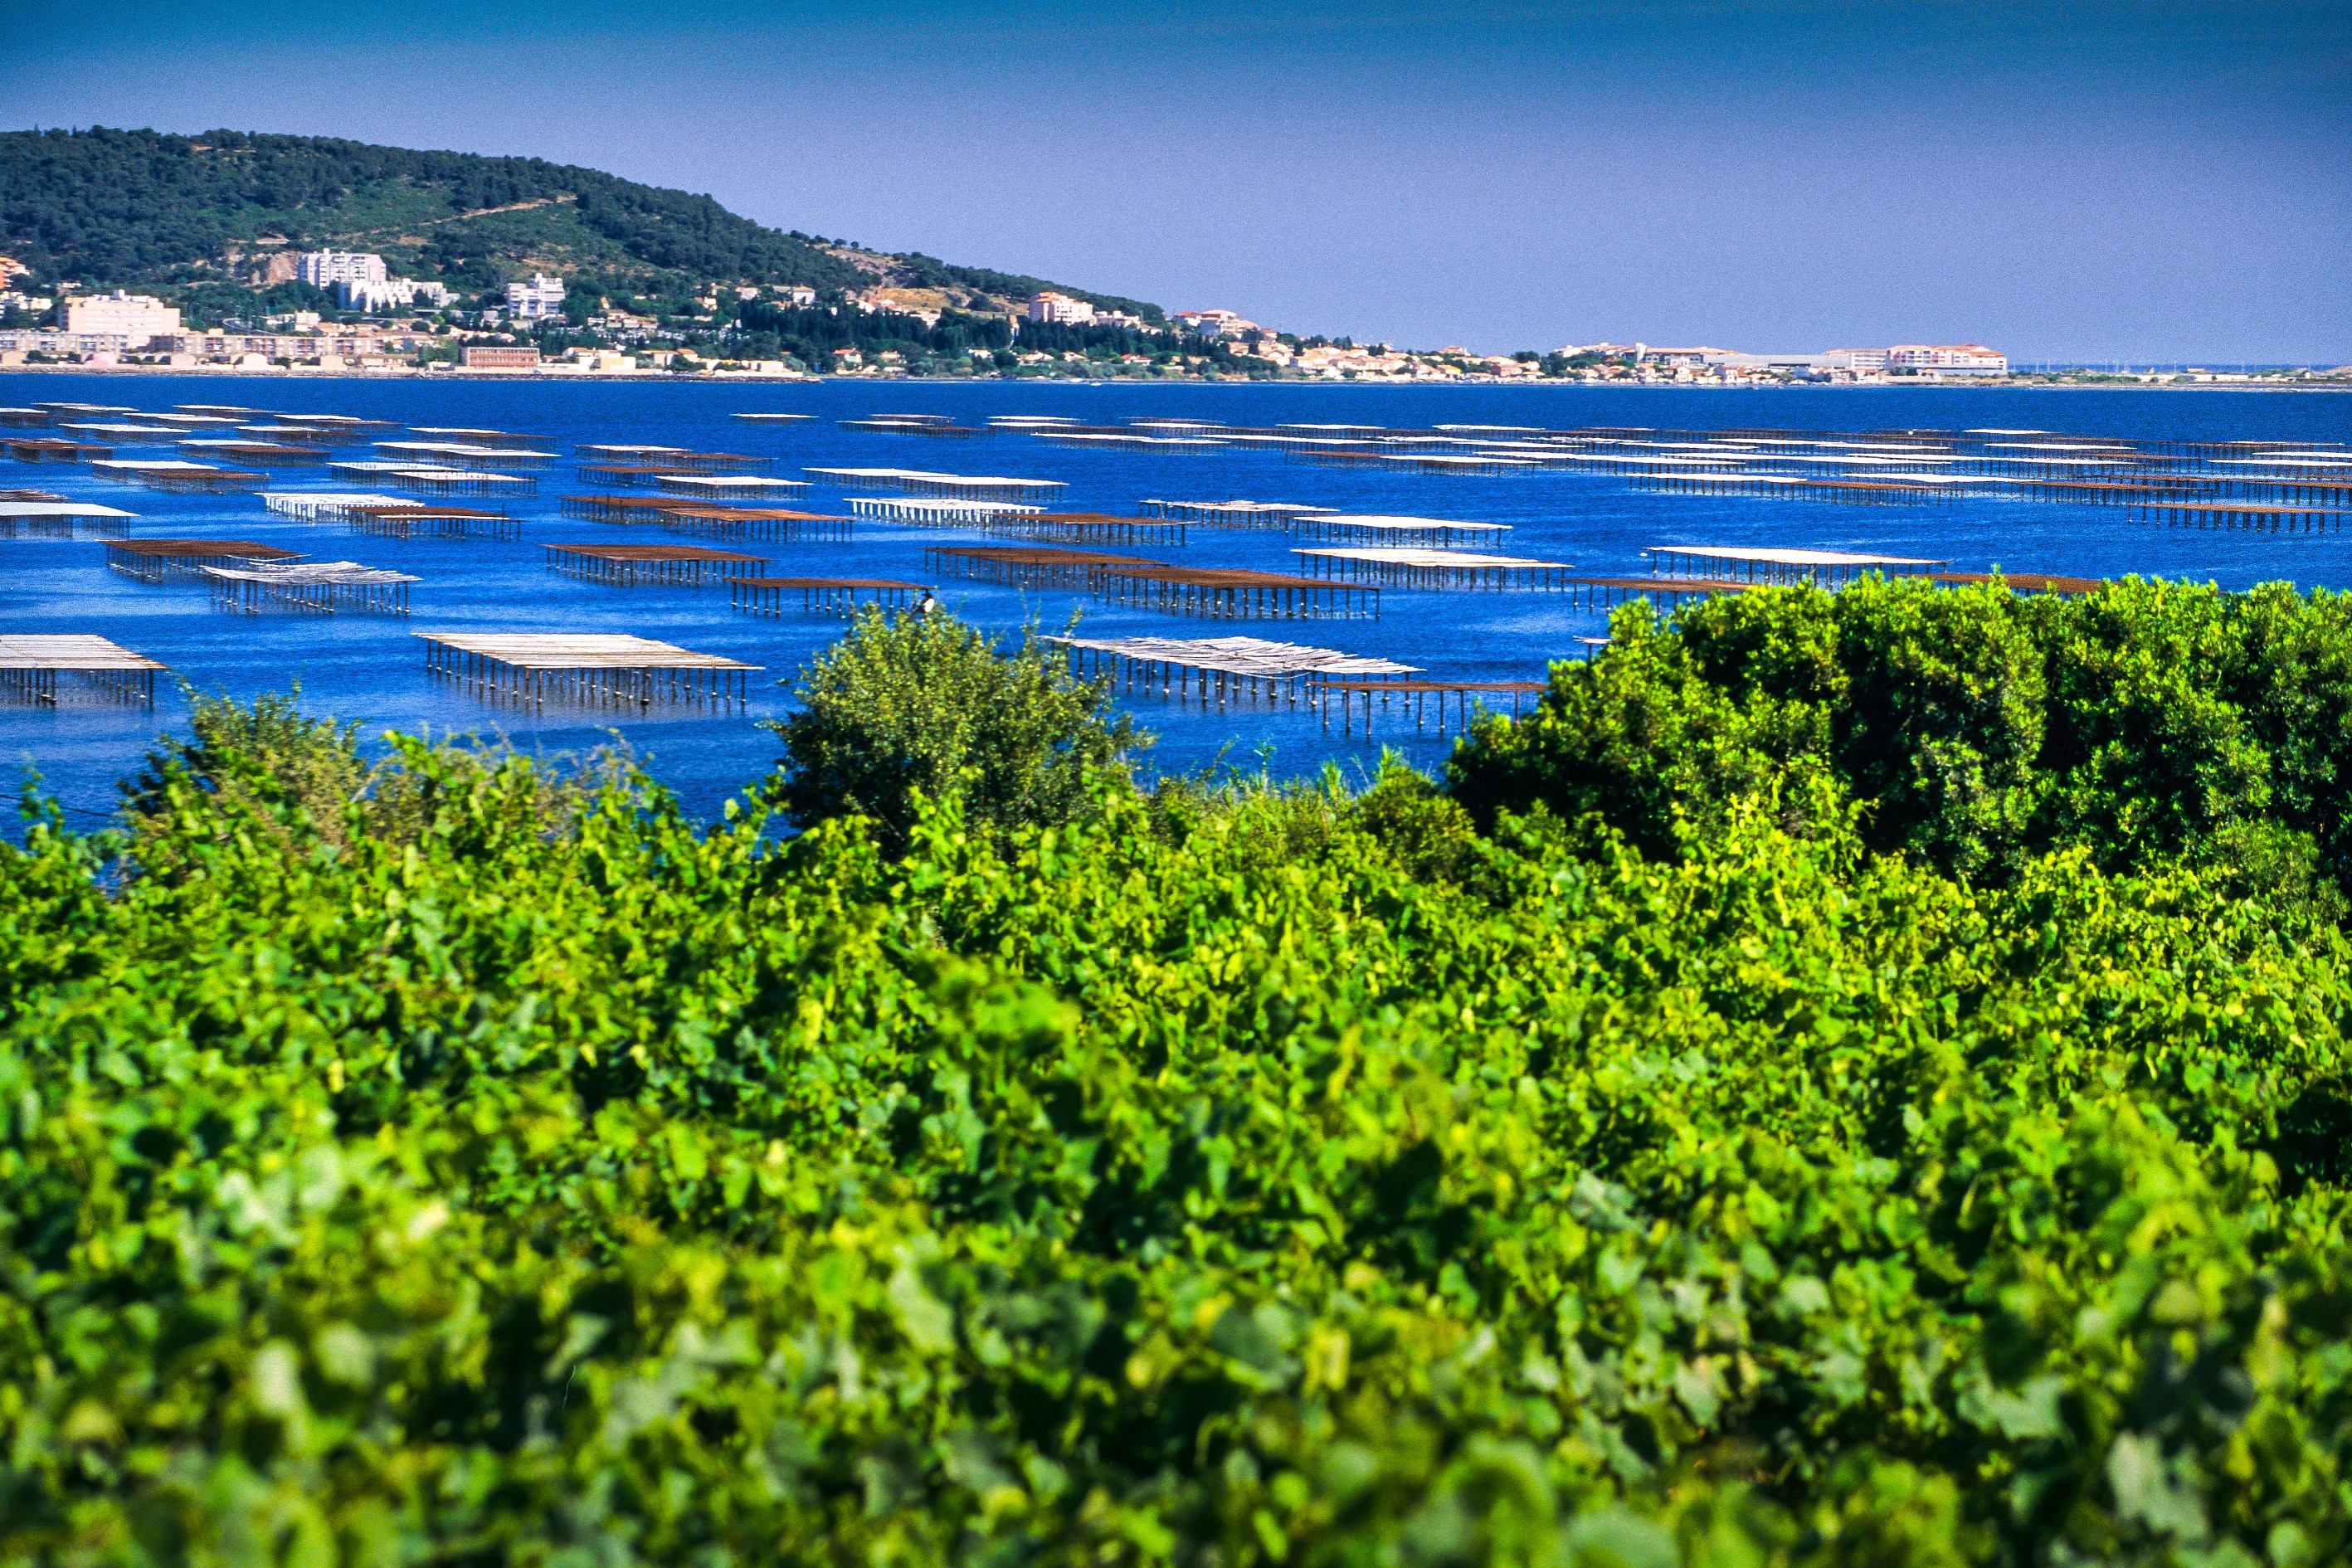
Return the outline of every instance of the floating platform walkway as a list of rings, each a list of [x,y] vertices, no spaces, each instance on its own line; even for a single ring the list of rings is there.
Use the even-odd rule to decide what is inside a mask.
[[[0,634],[0,692],[15,702],[55,708],[69,694],[84,695],[96,700],[153,708],[154,675],[168,667],[100,637],[84,635],[37,635]]]
[[[248,541],[194,539],[110,540],[104,547],[108,567],[143,582],[160,583],[177,576],[201,576],[206,567],[242,565],[251,562],[293,562],[301,559],[299,553],[272,545]]]
[[[1042,639],[1065,649],[1080,678],[1108,679],[1129,695],[1157,695],[1186,703],[1198,700],[1203,706],[1250,703],[1295,707],[1314,701],[1316,682],[1339,679],[1377,679],[1417,675],[1419,667],[1321,647],[1243,637],[1190,639],[1146,637],[1097,638],[1059,637]]]
[[[427,670],[480,697],[512,700],[540,708],[552,702],[649,709],[657,703],[733,705],[748,700],[748,678],[761,667],[628,635],[570,634],[479,634],[416,633],[425,644]]]
[[[409,611],[408,586],[420,580],[413,575],[347,562],[269,564],[257,562],[238,566],[205,566],[201,571],[212,582],[215,609],[250,614],[277,609],[327,614],[347,611],[405,616]]]
[[[969,476],[889,468],[809,467],[802,470],[835,488],[895,490],[907,495],[954,500],[1046,501],[1067,488],[1064,481],[994,476]]]
[[[756,569],[769,564],[768,559],[746,553],[687,545],[551,544],[544,547],[548,567],[565,574],[614,586],[700,586],[728,578],[758,575]]]
[[[1566,586],[1571,569],[1567,563],[1478,552],[1398,547],[1320,548],[1294,550],[1305,567],[1321,579],[1368,582],[1413,589],[1555,589]]]
[[[749,423],[766,425],[784,425],[811,422],[816,417],[813,415],[798,412],[734,412],[729,416]]]
[[[903,609],[929,590],[921,584],[880,578],[852,578],[742,577],[730,580],[731,604],[736,611],[773,616],[784,616],[796,597],[802,614],[847,615],[862,604]]]
[[[1833,584],[1848,582],[1869,571],[1895,574],[1927,572],[1949,565],[1948,561],[1873,553],[1800,549],[1743,549],[1724,547],[1660,546],[1643,552],[1663,575],[1735,579],[1751,584]]]

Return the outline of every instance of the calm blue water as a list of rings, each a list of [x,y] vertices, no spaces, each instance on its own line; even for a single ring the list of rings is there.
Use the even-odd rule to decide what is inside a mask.
[[[774,455],[782,478],[807,464],[892,466],[1064,479],[1070,488],[1056,509],[1131,513],[1141,498],[1255,500],[1513,524],[1505,551],[1569,563],[1591,574],[1645,574],[1641,550],[1658,544],[1775,545],[1877,551],[1948,559],[1956,569],[2175,576],[2243,587],[2272,579],[2333,587],[2352,584],[2352,538],[2152,527],[2108,508],[1999,500],[1915,509],[1632,493],[1613,479],[1548,472],[1465,478],[1309,468],[1271,453],[1162,456],[1062,449],[1013,433],[950,442],[840,429],[835,420],[881,412],[942,413],[971,425],[1001,414],[1054,414],[1109,425],[1141,416],[1211,418],[1251,425],[1307,422],[1834,428],[2017,426],[2149,438],[2352,440],[2352,397],[2327,394],[1860,388],[1751,391],[1670,388],[825,384],[819,385],[573,384],[18,374],[0,376],[0,405],[68,399],[162,411],[182,403],[217,403],[541,434],[568,456],[572,443],[636,441]],[[835,619],[737,616],[724,589],[614,589],[559,578],[542,566],[541,543],[668,536],[560,519],[555,498],[582,489],[566,463],[545,469],[539,500],[518,502],[520,542],[398,542],[275,517],[254,497],[174,497],[106,482],[75,467],[0,462],[0,487],[43,488],[138,512],[133,535],[237,537],[417,574],[411,617],[219,615],[203,587],[142,584],[107,570],[100,543],[1,541],[0,631],[99,633],[163,661],[198,689],[248,696],[300,682],[308,705],[365,727],[497,735],[534,754],[579,756],[620,736],[695,812],[706,814],[773,763],[774,742],[754,722],[790,710],[786,679],[841,629]],[[1530,679],[1606,629],[1603,613],[1575,610],[1551,593],[1386,593],[1380,620],[1208,622],[1101,606],[1082,594],[1036,594],[954,582],[941,595],[960,616],[1012,633],[1028,620],[1057,631],[1079,610],[1089,635],[1262,636],[1403,659],[1443,679]],[[540,721],[478,702],[426,676],[414,630],[630,632],[762,665],[749,712]],[[1296,775],[1333,758],[1353,772],[1391,742],[1430,767],[1451,742],[1396,722],[1347,737],[1307,711],[1202,710],[1151,699],[1134,708],[1165,771],[1228,763]],[[184,722],[177,692],[160,692],[156,711],[0,709],[0,761],[37,767],[47,790],[78,812],[106,813],[157,729]],[[852,543],[751,544],[778,575],[877,575],[922,580],[921,547],[982,535],[860,522]],[[1131,551],[1194,564],[1290,569],[1289,535],[1193,529],[1189,544]],[[730,419],[740,409],[812,413],[813,422],[770,427]],[[364,488],[292,469],[274,489]],[[839,494],[820,488],[794,505],[845,511]]]

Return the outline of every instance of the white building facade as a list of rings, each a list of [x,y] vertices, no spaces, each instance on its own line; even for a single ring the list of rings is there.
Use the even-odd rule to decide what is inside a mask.
[[[352,253],[324,250],[301,254],[296,260],[296,276],[300,281],[326,290],[346,283],[383,283],[387,278],[386,265],[381,255],[371,253]]]
[[[344,308],[371,313],[397,309],[412,309],[420,298],[436,310],[446,306],[451,297],[449,289],[439,282],[394,278],[373,281],[347,279],[337,286],[338,296]]]
[[[108,295],[68,298],[63,307],[61,326],[67,334],[120,337],[135,346],[153,337],[177,334],[181,329],[181,312],[152,296],[128,294],[119,289]]]
[[[1949,374],[2006,374],[2009,367],[2006,356],[1978,343],[1950,345],[1894,345],[1885,351],[1885,368],[1892,370],[1928,371]]]
[[[1085,323],[1094,321],[1095,310],[1091,303],[1055,291],[1043,291],[1029,297],[1026,313],[1028,321],[1040,322]]]
[[[509,283],[506,288],[507,306],[519,319],[541,320],[562,316],[567,286],[562,278],[535,274],[527,281]]]

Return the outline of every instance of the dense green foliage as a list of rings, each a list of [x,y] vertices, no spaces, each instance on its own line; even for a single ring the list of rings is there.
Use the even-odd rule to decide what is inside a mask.
[[[887,853],[902,851],[927,797],[960,793],[966,819],[996,829],[1064,825],[1088,812],[1103,783],[1139,742],[1131,719],[1104,717],[1110,701],[1108,683],[1077,681],[1062,655],[1030,636],[1010,655],[977,629],[943,613],[887,616],[870,608],[805,670],[794,691],[801,706],[789,720],[767,723],[781,737],[785,753],[774,797],[788,817],[804,826],[851,815],[867,819]]]
[[[0,868],[0,1551],[30,1563],[1560,1564],[2311,1564],[2352,1553],[2352,1255],[2342,1153],[2352,952],[2313,897],[2284,899],[2175,821],[2290,821],[2211,805],[2201,732],[2131,721],[2134,685],[2114,673],[2115,780],[2145,789],[2132,818],[2045,832],[2047,740],[2009,770],[2006,711],[1968,671],[2033,670],[2008,633],[2061,612],[1971,591],[1942,609],[1870,591],[1832,605],[1792,593],[1625,639],[1463,760],[1475,811],[1394,770],[1372,790],[1134,788],[1102,774],[1090,810],[1060,826],[980,832],[956,793],[920,805],[895,858],[846,816],[784,839],[753,811],[699,831],[633,780],[553,795],[529,766],[402,744],[334,814],[340,737],[280,713],[221,722],[150,770],[133,857],[37,819]],[[1803,691],[1744,689],[1697,652],[1745,626],[1770,651],[1822,621],[1839,633]],[[2197,616],[2195,599],[2137,589],[2063,613],[2129,649]],[[1644,746],[1664,795],[1590,802],[1650,833],[1645,853],[1597,820],[1553,816]],[[1931,763],[1995,782],[1872,812],[1853,781],[1921,778]],[[1953,616],[1945,685],[1902,653],[1910,616]],[[1937,859],[1979,841],[2000,875],[1959,880]],[[2284,600],[2221,604],[2214,627],[2293,610]],[[2302,609],[2315,665],[2333,637],[2327,601]],[[1563,727],[1628,717],[1578,752]],[[1840,749],[1841,726],[1870,723],[1884,749]],[[2032,707],[2054,729],[2047,656]],[[1906,714],[1923,682],[1950,715]]]
[[[2273,585],[2233,596],[2210,587],[2134,581],[2086,597],[1936,592],[1917,584],[1867,583],[1848,593],[1734,595],[1687,611],[1665,632],[1641,608],[1620,617],[1608,659],[1559,668],[1550,697],[1532,722],[1492,729],[1452,763],[1456,795],[1485,814],[1543,804],[1568,819],[1596,812],[1650,854],[1668,853],[1689,830],[1769,788],[1788,804],[1790,824],[1863,802],[1863,842],[1977,881],[2011,881],[2032,857],[2074,847],[2112,870],[2191,852],[2352,886],[2352,597]]]
[[[853,290],[876,280],[852,260],[799,233],[782,233],[730,213],[710,197],[640,184],[596,171],[535,159],[405,150],[333,139],[218,131],[195,136],[98,129],[0,132],[0,248],[34,269],[38,279],[114,286],[189,280],[188,268],[219,267],[231,247],[277,235],[295,248],[354,248],[382,252],[404,273],[479,289],[545,265],[625,274],[655,271],[709,280]],[[918,257],[890,258],[912,287],[957,287],[1017,296],[1056,284]],[[1109,296],[1064,289],[1110,306],[1158,310]]]

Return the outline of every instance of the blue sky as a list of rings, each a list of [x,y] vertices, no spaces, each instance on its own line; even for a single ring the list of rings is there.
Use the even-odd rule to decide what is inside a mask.
[[[774,225],[1041,275],[1181,308],[1221,305],[1290,329],[1496,351],[1608,339],[1781,350],[1976,339],[2025,360],[2352,361],[2352,5],[2311,3],[1787,5],[1720,0],[1621,4],[1256,3],[751,5],[302,4],[105,4],[40,10],[9,0],[0,56],[0,123],[260,129],[551,158],[701,192]]]

